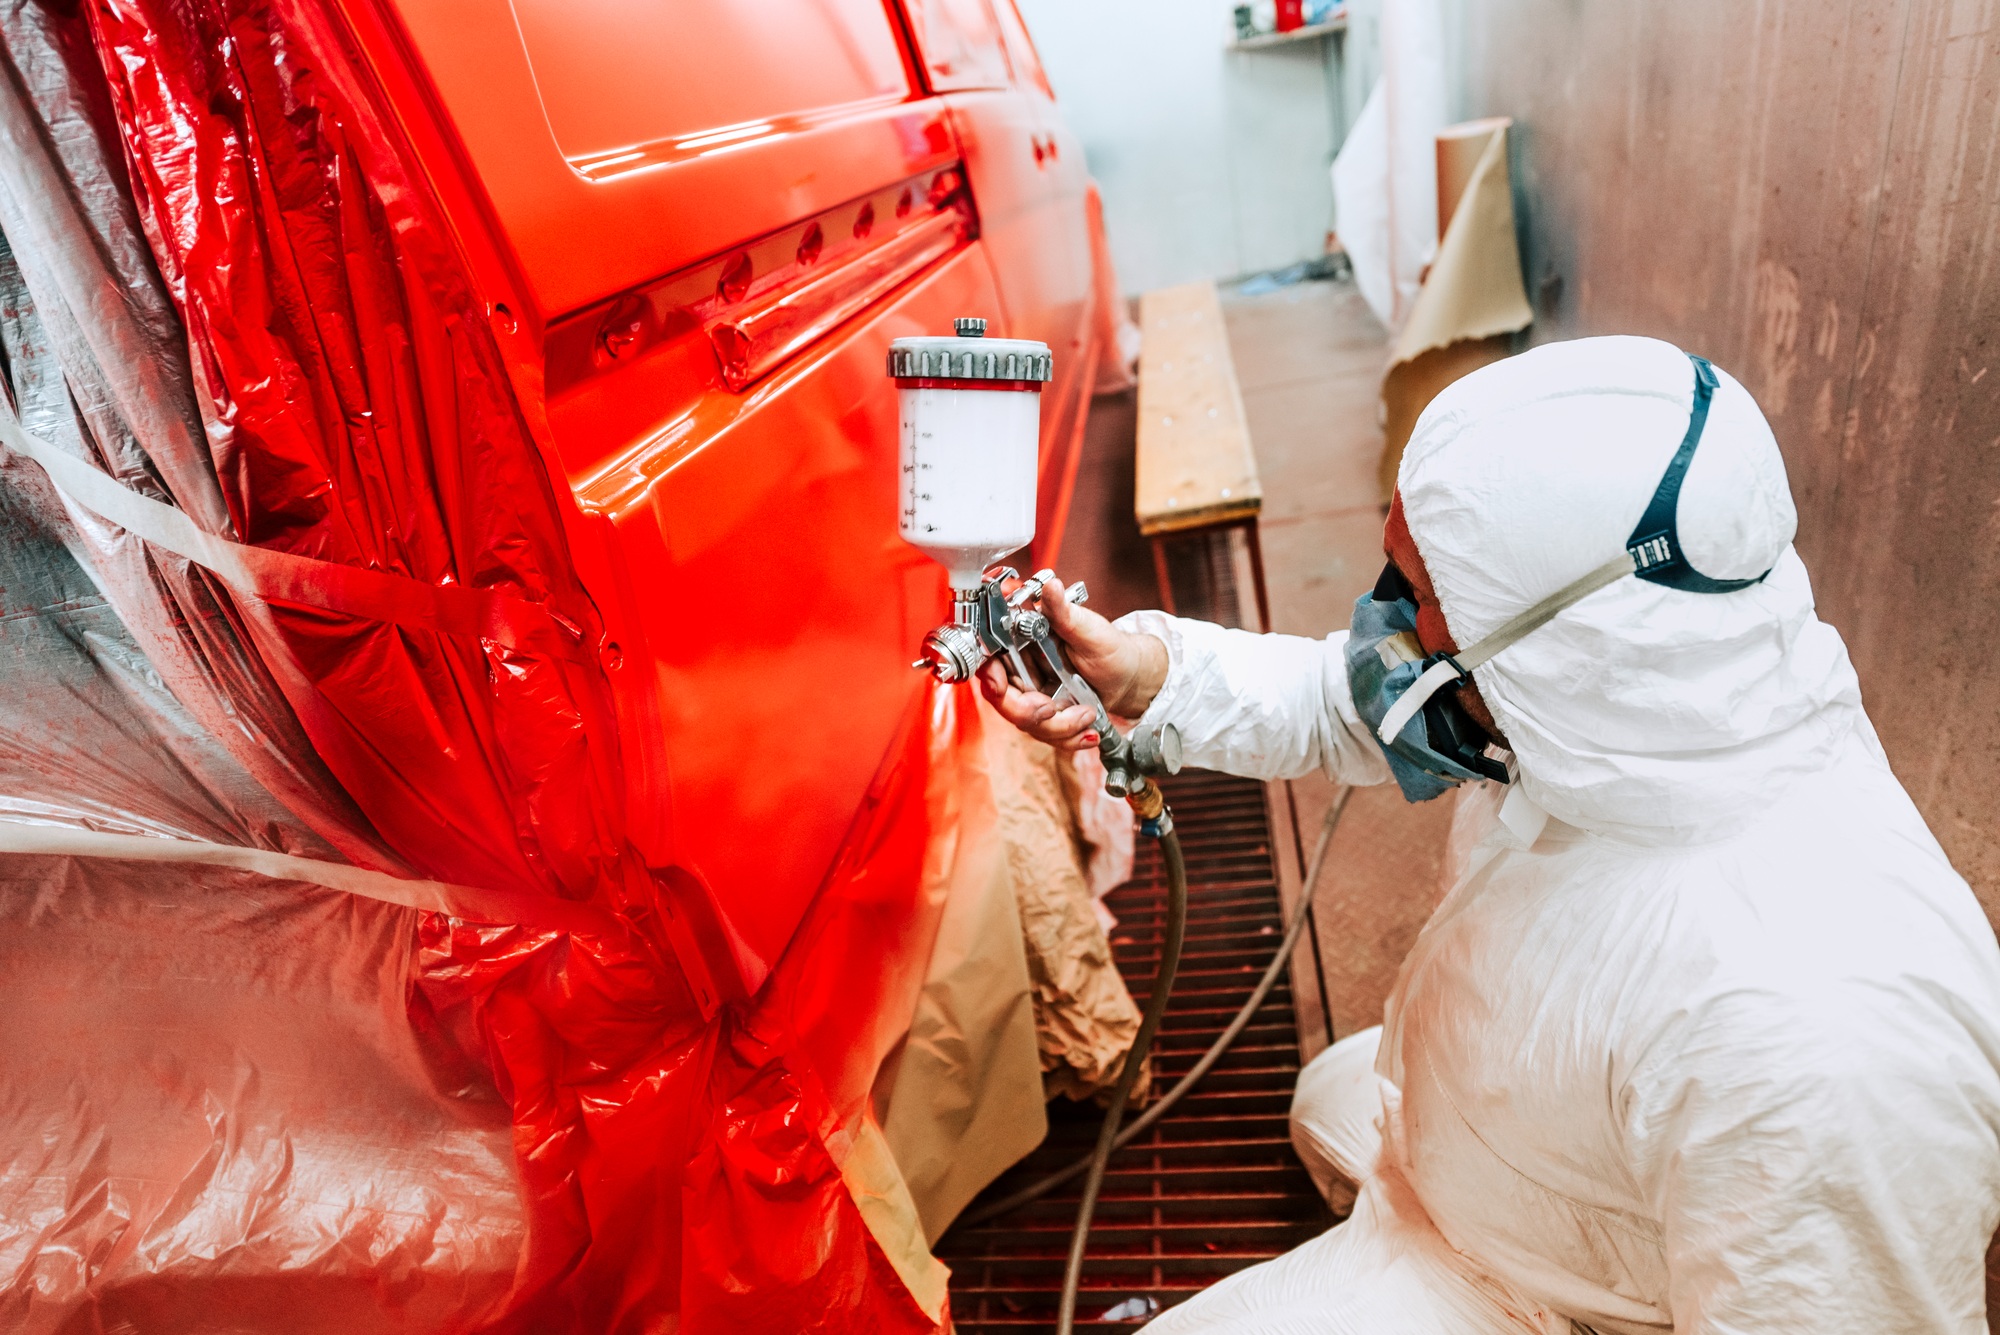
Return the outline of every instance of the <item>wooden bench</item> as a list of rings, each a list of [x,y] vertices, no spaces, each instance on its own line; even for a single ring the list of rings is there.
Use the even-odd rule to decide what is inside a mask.
[[[1151,543],[1163,610],[1175,612],[1165,544],[1177,537],[1242,529],[1246,534],[1260,630],[1271,629],[1258,525],[1262,490],[1218,296],[1213,282],[1204,281],[1147,293],[1141,299],[1142,345],[1139,376],[1135,510],[1139,528]]]

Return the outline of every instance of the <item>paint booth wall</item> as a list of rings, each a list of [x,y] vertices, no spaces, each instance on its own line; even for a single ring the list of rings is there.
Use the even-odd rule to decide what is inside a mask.
[[[1122,289],[1129,294],[1204,278],[1227,278],[1279,267],[1322,254],[1332,219],[1330,164],[1336,146],[1373,77],[1372,33],[1379,0],[1355,5],[1354,30],[1344,38],[1322,38],[1254,51],[1230,51],[1234,30],[1229,0],[1018,0],[1067,121],[1084,142],[1088,166],[1101,187],[1108,235]]]
[[[1847,638],[1872,715],[1894,767],[1957,866],[2000,920],[2000,463],[2000,4],[1993,0],[1679,0],[1456,0],[1466,113],[1514,115],[1520,126],[1516,183],[1527,216],[1524,258],[1539,340],[1622,332],[1656,335],[1712,358],[1742,379],[1764,405],[1786,457],[1800,511],[1799,547],[1813,574],[1822,616]]]

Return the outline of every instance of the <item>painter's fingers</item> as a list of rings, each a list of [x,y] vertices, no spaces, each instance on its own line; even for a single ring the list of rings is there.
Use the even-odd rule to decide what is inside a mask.
[[[1003,718],[1032,737],[1065,750],[1078,750],[1098,745],[1099,736],[1094,725],[1095,711],[1086,705],[1059,706],[1044,694],[1020,691],[994,663],[989,663],[979,672],[981,691]]]
[[[1096,711],[1086,705],[1075,705],[1062,710],[1031,730],[1039,739],[1065,749],[1074,750],[1084,745],[1096,745],[1097,736],[1094,724]]]
[[[1011,685],[1000,662],[996,659],[991,659],[982,664],[977,673],[980,690],[988,702],[998,707],[1005,698]]]
[[[998,660],[990,660],[981,669],[979,675],[982,692],[1000,715],[1016,727],[1033,734],[1058,712],[1057,706],[1044,694],[1020,691],[1005,674],[1004,668]]]
[[[1079,606],[1068,601],[1067,589],[1058,582],[1041,603],[1058,637],[1082,653],[1097,658],[1116,655],[1123,634],[1111,622],[1087,606]]]

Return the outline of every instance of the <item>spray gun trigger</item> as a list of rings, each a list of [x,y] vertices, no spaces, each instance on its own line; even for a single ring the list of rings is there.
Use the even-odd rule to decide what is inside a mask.
[[[1018,648],[1010,646],[1006,652],[1014,671],[1017,685],[1024,691],[1033,692],[1038,689],[1035,679]]]
[[[1044,632],[1032,643],[1058,684],[1051,697],[1058,707],[1066,707],[1066,703],[1083,705],[1092,709],[1094,716],[1093,725],[1102,735],[1113,734],[1108,715],[1095,691],[1070,669],[1061,653],[1059,643],[1043,622]]]

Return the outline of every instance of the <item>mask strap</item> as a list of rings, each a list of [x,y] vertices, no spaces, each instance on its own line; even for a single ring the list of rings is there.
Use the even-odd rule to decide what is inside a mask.
[[[1436,692],[1452,682],[1471,680],[1471,671],[1582,598],[1628,574],[1679,590],[1700,593],[1729,593],[1761,582],[1770,572],[1748,579],[1718,580],[1698,573],[1687,561],[1678,540],[1677,512],[1680,489],[1701,438],[1719,380],[1710,362],[1690,354],[1695,373],[1694,399],[1687,432],[1622,554],[1516,616],[1467,650],[1455,655],[1440,655],[1390,707],[1377,731],[1384,745],[1391,744]]]
[[[1547,622],[1573,603],[1633,572],[1636,566],[1630,553],[1624,553],[1554,593],[1507,622],[1469,648],[1455,655],[1442,655],[1390,706],[1377,732],[1385,745],[1393,741],[1437,691],[1452,682],[1470,680],[1472,670]]]
[[[1691,567],[1680,545],[1677,527],[1677,512],[1680,490],[1702,436],[1712,397],[1720,382],[1711,364],[1703,358],[1689,354],[1695,370],[1694,398],[1689,424],[1683,440],[1626,545],[1638,578],[1683,591],[1699,593],[1727,593],[1760,583],[1770,572],[1747,579],[1720,580],[1705,576]]]

